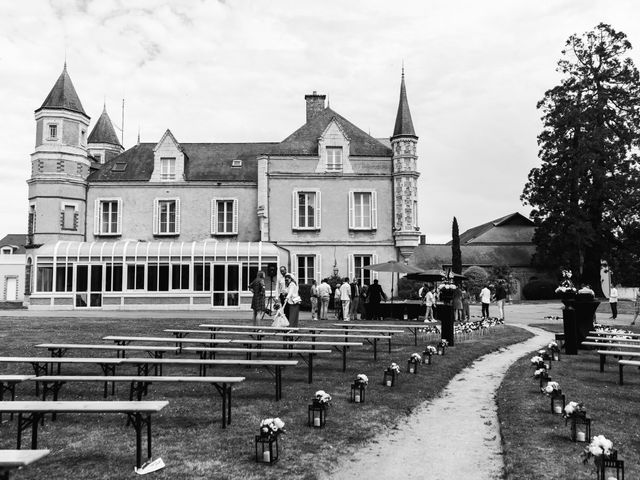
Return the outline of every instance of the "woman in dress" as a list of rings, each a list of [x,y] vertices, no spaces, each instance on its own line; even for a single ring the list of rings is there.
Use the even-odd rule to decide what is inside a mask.
[[[298,285],[295,278],[290,272],[285,275],[286,293],[286,297],[285,301],[289,306],[289,316],[288,314],[289,325],[294,328],[298,327],[298,322],[301,299],[298,292]]]
[[[257,318],[258,312],[263,312],[265,305],[265,275],[263,271],[258,271],[255,279],[251,282],[249,286],[249,290],[252,291],[253,295],[251,307],[253,311],[253,322],[254,326],[257,325]]]

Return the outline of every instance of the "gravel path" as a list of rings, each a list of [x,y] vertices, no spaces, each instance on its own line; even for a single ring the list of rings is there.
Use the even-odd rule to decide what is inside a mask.
[[[551,341],[554,334],[532,327],[522,326],[537,336],[525,341],[484,356],[455,376],[443,391],[442,396],[417,408],[414,414],[392,431],[381,435],[365,447],[349,456],[338,467],[324,478],[341,479],[382,478],[387,479],[457,479],[492,480],[501,478],[503,466],[501,443],[495,399],[495,394],[509,366],[519,358]]]

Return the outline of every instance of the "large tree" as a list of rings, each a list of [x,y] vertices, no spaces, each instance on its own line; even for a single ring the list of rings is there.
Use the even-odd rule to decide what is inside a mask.
[[[537,227],[534,239],[537,246],[535,261],[539,266],[550,268],[571,268],[581,282],[588,283],[601,295],[599,276],[602,259],[615,268],[621,261],[617,253],[624,250],[630,233],[637,230],[640,222],[640,176],[638,159],[634,152],[637,148],[640,122],[640,84],[638,71],[627,54],[632,47],[625,35],[602,23],[582,36],[574,35],[569,38],[557,69],[563,76],[560,84],[546,92],[538,107],[542,112],[544,127],[538,138],[541,165],[531,170],[521,198],[533,207],[531,215]]]
[[[461,274],[462,272],[462,260],[460,242],[459,229],[457,220],[455,216],[453,217],[452,228],[452,270],[454,273]]]

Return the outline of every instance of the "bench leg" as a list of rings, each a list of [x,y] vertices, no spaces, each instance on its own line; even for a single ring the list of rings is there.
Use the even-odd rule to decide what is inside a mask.
[[[37,433],[38,425],[40,422],[42,416],[43,419],[44,414],[35,412],[27,413],[20,412],[18,415],[17,447],[17,449],[21,449],[22,437],[22,432],[31,426],[31,449],[37,449]]]
[[[604,354],[600,354],[600,371],[601,373],[604,372],[604,368],[606,360],[606,355]]]
[[[276,376],[275,374],[276,388],[276,400],[278,401],[280,400],[282,395],[281,384],[281,367],[280,365],[276,365],[275,370]]]
[[[341,371],[345,372],[346,370],[346,358],[347,348],[345,345],[342,349],[343,365],[343,370]]]
[[[374,346],[374,361],[377,361],[377,339],[374,339],[373,348]]]
[[[313,380],[313,355],[311,352],[308,356],[308,383],[311,384]]]
[[[147,426],[147,455],[149,460],[152,456],[152,447],[151,424],[151,415],[148,413],[145,419],[140,412],[127,412],[128,419],[133,426],[136,432],[136,467],[140,468],[142,464],[142,430],[145,425]]]
[[[619,364],[619,384],[622,385],[623,385],[623,364]]]

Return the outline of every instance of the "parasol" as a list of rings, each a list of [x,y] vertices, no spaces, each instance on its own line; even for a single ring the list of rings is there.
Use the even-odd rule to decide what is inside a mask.
[[[384,272],[409,274],[421,272],[423,271],[420,268],[408,265],[402,262],[391,260],[386,262],[369,265],[364,267],[364,269],[379,272]],[[391,304],[393,304],[393,297],[394,279],[394,275],[392,277],[391,300]]]

